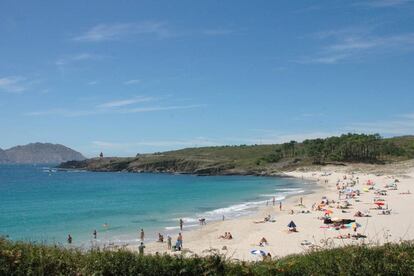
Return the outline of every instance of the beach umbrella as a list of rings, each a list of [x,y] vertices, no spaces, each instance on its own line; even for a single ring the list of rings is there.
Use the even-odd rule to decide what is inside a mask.
[[[262,250],[253,250],[252,249],[251,254],[259,256],[266,256],[266,252]]]
[[[296,225],[292,220],[288,225],[289,228],[295,228],[296,226]]]
[[[356,222],[352,223],[351,226],[353,228],[357,228],[361,227],[361,224],[360,224]]]
[[[373,204],[379,205],[377,206],[382,206],[386,203],[382,202],[376,202]]]
[[[333,211],[328,209],[329,210],[325,210],[325,214],[329,214],[328,215],[333,213]]]

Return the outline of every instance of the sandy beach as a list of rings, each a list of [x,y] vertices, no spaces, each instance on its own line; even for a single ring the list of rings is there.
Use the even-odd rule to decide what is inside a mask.
[[[312,167],[285,173],[286,175],[316,182],[317,187],[312,194],[294,196],[283,201],[282,210],[280,210],[278,201],[273,207],[271,200],[268,206],[263,206],[256,214],[236,219],[213,222],[209,222],[200,228],[186,231],[184,224],[183,239],[183,252],[172,252],[167,249],[167,243],[154,242],[146,244],[145,254],[163,253],[193,255],[206,255],[215,252],[225,255],[229,258],[241,260],[260,260],[258,256],[251,254],[252,250],[258,249],[269,253],[274,257],[280,257],[295,253],[301,253],[314,248],[325,248],[362,243],[375,244],[387,242],[397,242],[401,240],[411,240],[414,236],[414,214],[412,205],[414,201],[414,195],[406,192],[413,191],[414,161],[410,161],[389,165],[366,165]],[[359,227],[354,231],[352,223],[337,229],[331,224],[325,224],[323,219],[326,215],[326,209],[331,220],[350,219],[355,221]],[[381,208],[390,210],[390,214],[385,216],[374,202],[383,202]],[[287,226],[293,220],[297,227],[297,232],[289,232]],[[218,238],[226,232],[231,232],[232,240]],[[342,189],[354,197],[346,199],[346,193],[339,196],[338,189]],[[321,210],[315,210],[323,198],[328,200],[328,204],[319,206]],[[351,236],[358,233],[367,237],[356,239]],[[263,237],[267,240],[267,244],[260,246],[259,242]],[[357,211],[362,212],[366,217],[354,217]],[[272,221],[259,223],[268,215]],[[396,187],[385,188],[392,183],[396,183]],[[176,236],[172,236],[172,244],[175,245]],[[380,190],[384,190],[382,195],[375,194]],[[136,246],[130,246],[130,250],[137,250]],[[344,209],[337,207],[345,207],[347,201],[350,205]],[[301,197],[303,205],[300,204]],[[337,238],[341,236],[346,238]]]

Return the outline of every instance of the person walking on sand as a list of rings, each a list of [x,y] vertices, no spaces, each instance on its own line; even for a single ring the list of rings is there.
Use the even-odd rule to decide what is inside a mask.
[[[183,238],[181,232],[178,234],[176,245],[176,246],[178,250],[181,250],[183,246]]]
[[[303,205],[303,199],[304,198],[300,197],[300,205]]]
[[[140,239],[142,243],[144,240],[144,235],[145,237],[144,231],[145,230],[141,229],[140,235]]]
[[[170,235],[168,235],[167,238],[167,249],[170,250],[171,250],[172,246],[172,239]]]
[[[275,197],[273,195],[273,201],[272,199],[273,203],[273,206],[275,206]]]
[[[183,225],[184,223],[182,219],[180,217],[179,223],[181,232],[183,229]]]
[[[72,244],[72,237],[69,233],[67,239],[68,244]]]
[[[282,201],[279,202],[279,208],[281,212],[282,210]]]
[[[138,248],[139,249],[139,253],[140,255],[144,255],[144,250],[145,246],[143,242],[141,242]]]

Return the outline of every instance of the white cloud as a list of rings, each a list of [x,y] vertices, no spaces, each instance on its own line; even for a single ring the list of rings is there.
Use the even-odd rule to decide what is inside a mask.
[[[126,85],[128,85],[137,84],[141,82],[141,80],[137,79],[130,79],[132,80],[128,80],[123,83]]]
[[[127,99],[110,101],[95,105],[89,109],[81,110],[62,108],[53,108],[53,109],[37,111],[25,113],[25,115],[30,116],[37,116],[58,115],[66,117],[73,117],[93,115],[106,114],[124,114],[141,113],[161,111],[175,110],[188,109],[192,109],[204,106],[205,105],[172,105],[140,106],[132,106],[132,105],[149,102],[157,100],[157,98],[141,96]]]
[[[299,63],[310,63],[333,64],[340,62],[356,59],[360,60],[368,56],[390,54],[400,54],[414,50],[414,33],[408,33],[381,35],[377,35],[373,34],[373,30],[368,28],[364,29],[359,28],[348,28],[340,30],[334,30],[316,33],[312,36],[326,45],[321,47],[319,51],[313,55],[298,60]]]
[[[205,105],[177,105],[175,106],[156,106],[144,107],[134,108],[130,109],[120,110],[121,113],[136,113],[149,112],[162,111],[173,110],[188,109],[192,109],[202,107]]]
[[[0,78],[0,91],[2,91],[12,93],[19,93],[24,91],[28,89],[27,85],[26,80],[24,77],[18,76],[10,76],[6,77]]]
[[[91,28],[84,33],[80,35],[71,38],[75,41],[84,42],[95,42],[108,41],[119,40],[125,37],[132,35],[136,35],[151,34],[161,38],[170,36],[171,34],[164,23],[162,22],[146,21],[148,22],[132,23],[126,23],[104,24],[99,24]]]
[[[53,108],[55,109],[44,110],[25,113],[26,116],[55,116],[72,117],[76,117],[90,115],[94,115],[103,112],[101,112],[94,110],[76,110],[60,108]]]
[[[78,53],[80,54],[71,55],[59,58],[60,59],[56,60],[55,64],[60,67],[67,65],[71,63],[79,62],[83,61],[92,60],[97,60],[102,58],[102,56],[94,54],[88,53]]]
[[[109,108],[120,107],[130,105],[137,103],[146,102],[154,100],[154,98],[150,97],[133,97],[135,98],[121,100],[117,100],[104,103],[97,106],[99,108]]]

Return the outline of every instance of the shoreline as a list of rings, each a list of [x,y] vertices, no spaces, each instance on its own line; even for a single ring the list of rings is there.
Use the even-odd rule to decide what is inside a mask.
[[[271,206],[272,202],[271,195],[266,196],[258,194],[256,198],[247,201],[243,201],[230,205],[226,205],[200,214],[194,213],[188,215],[188,217],[182,217],[184,220],[184,226],[183,233],[188,233],[192,231],[196,231],[202,228],[199,223],[198,218],[205,217],[205,215],[224,209],[230,209],[242,205],[251,206],[239,211],[235,211],[226,217],[225,221],[232,221],[241,218],[251,217],[254,216],[264,208],[267,201]],[[321,188],[316,181],[309,179],[300,179],[296,177],[286,175],[283,177],[276,175],[262,177],[270,177],[280,179],[296,179],[301,185],[300,187],[290,188],[278,188],[275,186],[276,205],[278,206],[280,200],[284,202],[300,195],[305,196],[313,193],[317,190]],[[139,236],[139,230],[134,234],[122,234],[126,240],[120,239],[121,240],[111,239],[97,243],[92,240],[85,240],[82,247],[92,247],[85,244],[95,244],[95,247],[108,247],[121,248],[119,247],[136,248],[140,243],[140,238],[133,238]],[[178,224],[179,218],[169,220],[177,222],[176,224],[170,224],[159,227],[149,228],[149,230],[144,229],[145,231],[145,244],[157,244],[156,240],[157,233],[163,233],[165,240],[168,234],[172,237],[174,237],[180,232]],[[222,222],[222,220],[218,218],[214,219],[209,218],[207,221],[208,225],[213,225]],[[243,177],[259,177],[252,175],[236,175]],[[188,222],[185,222],[187,218],[192,220]],[[244,214],[243,215],[243,211],[248,213]],[[283,196],[283,199],[278,198]],[[223,176],[221,175],[214,175],[217,176]],[[232,176],[230,175],[223,175],[226,176]]]
[[[230,220],[212,222],[200,228],[183,231],[184,243],[182,252],[171,252],[166,249],[166,243],[153,242],[146,244],[146,254],[183,254],[190,257],[192,254],[207,255],[214,252],[222,254],[231,259],[246,260],[257,260],[257,258],[250,254],[251,249],[259,249],[268,252],[273,256],[281,257],[286,255],[305,252],[311,248],[322,248],[364,243],[375,243],[381,244],[391,239],[397,241],[414,236],[414,229],[409,228],[414,221],[414,215],[410,214],[409,199],[413,200],[413,195],[402,195],[398,192],[409,190],[410,180],[414,176],[413,167],[409,167],[410,171],[404,171],[404,177],[400,177],[399,191],[389,191],[388,195],[384,196],[391,207],[397,209],[389,216],[379,216],[377,210],[372,210],[373,205],[372,201],[375,196],[370,192],[363,192],[358,200],[351,199],[352,208],[344,213],[331,206],[335,216],[340,218],[355,219],[360,226],[358,233],[367,234],[367,239],[350,240],[336,239],[337,235],[346,235],[353,230],[347,229],[338,231],[322,228],[324,223],[316,218],[323,216],[323,212],[311,210],[311,205],[321,200],[322,196],[326,196],[332,200],[337,200],[338,196],[335,185],[338,179],[342,179],[343,175],[359,179],[356,187],[362,191],[365,182],[371,179],[381,188],[396,177],[392,176],[403,172],[395,168],[390,171],[396,172],[390,175],[388,167],[373,167],[367,170],[362,166],[355,165],[343,167],[333,166],[309,168],[284,173],[288,176],[303,180],[316,181],[315,189],[310,193],[293,195],[283,201],[283,210],[279,211],[279,206],[262,206],[254,214]],[[298,233],[289,233],[286,226],[293,219],[298,226]],[[252,223],[262,219],[269,214],[277,220],[273,223]],[[357,211],[368,212],[372,217],[355,218],[353,214]],[[217,239],[221,235],[228,231],[232,232],[233,240]],[[269,241],[269,245],[261,247],[257,244],[263,236]],[[302,196],[305,207],[297,206]],[[129,246],[130,250],[136,251],[137,247]],[[172,243],[174,246],[176,237],[172,236]],[[291,215],[289,210],[294,210],[295,214]],[[308,209],[310,213],[301,213]],[[401,227],[394,226],[399,222]],[[407,231],[401,231],[405,226]]]

